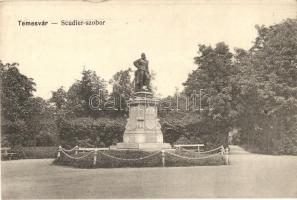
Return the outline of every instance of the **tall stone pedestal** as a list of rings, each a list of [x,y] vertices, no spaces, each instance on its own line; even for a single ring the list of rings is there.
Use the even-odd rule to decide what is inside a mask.
[[[123,143],[119,143],[112,148],[121,149],[137,149],[150,150],[167,149],[172,147],[169,143],[163,143],[163,135],[161,131],[161,126],[158,119],[157,114],[157,106],[158,100],[154,98],[151,93],[147,92],[138,92],[133,99],[129,101],[129,116],[123,138]]]

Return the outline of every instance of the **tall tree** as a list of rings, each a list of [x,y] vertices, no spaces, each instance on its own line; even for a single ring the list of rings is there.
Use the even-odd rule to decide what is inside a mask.
[[[2,145],[12,146],[16,146],[20,145],[25,146],[34,146],[40,143],[37,138],[42,140],[46,137],[49,139],[41,145],[49,145],[51,139],[52,135],[55,131],[50,129],[55,127],[53,126],[48,126],[52,116],[49,105],[41,98],[32,96],[35,89],[35,84],[33,80],[24,75],[19,72],[17,63],[11,63],[3,64],[0,60],[1,84],[1,125],[2,135],[1,139]]]
[[[191,73],[184,84],[185,88],[185,93],[190,99],[192,96],[192,104],[201,104],[194,102],[201,99],[202,109],[198,112],[192,112],[187,115],[184,122],[190,122],[188,126],[196,136],[202,138],[201,134],[208,135],[212,138],[207,142],[214,143],[225,143],[227,138],[227,134],[231,129],[237,113],[235,109],[232,107],[233,89],[231,81],[231,77],[236,71],[232,62],[233,56],[226,44],[222,43],[218,43],[214,49],[211,46],[199,45],[199,55],[194,58],[195,62],[199,67]],[[195,107],[200,109],[200,105]]]
[[[101,113],[94,108],[100,107],[100,109],[104,108],[104,104],[106,101],[108,96],[107,85],[106,81],[104,79],[97,75],[95,71],[87,70],[83,70],[81,80],[78,80],[71,86],[67,92],[66,105],[66,110],[69,116],[83,117],[84,116],[96,116]],[[96,105],[92,107],[91,103]]]
[[[262,151],[271,152],[293,152],[297,153],[295,149],[297,143],[291,143],[284,146],[288,138],[296,138],[296,127],[294,128],[297,110],[297,59],[296,55],[297,49],[297,19],[288,19],[281,23],[269,27],[261,26],[255,26],[259,33],[252,48],[247,52],[247,56],[242,57],[241,61],[237,63],[240,66],[244,66],[243,62],[249,60],[245,65],[245,70],[241,71],[239,80],[242,90],[240,99],[243,105],[247,105],[244,110],[251,113],[248,119],[250,119],[250,127],[245,127],[246,131],[243,135],[249,135],[252,133],[253,137]],[[253,101],[249,101],[252,97]],[[250,144],[248,136],[248,144]]]
[[[16,121],[18,119],[26,119],[26,116],[29,111],[30,107],[28,101],[33,97],[33,93],[35,90],[35,84],[32,78],[29,78],[19,72],[18,68],[18,63],[11,63],[13,64],[8,63],[4,64],[0,61],[1,89],[1,100],[2,112],[4,119],[12,121]]]
[[[112,92],[110,95],[115,102],[116,104],[116,108],[119,110],[123,110],[127,109],[127,100],[131,97],[133,90],[133,84],[131,80],[131,74],[132,70],[130,68],[126,70],[122,70],[113,75],[113,77],[110,81],[110,84],[112,84]]]
[[[52,98],[51,96],[50,102],[53,102],[55,105],[57,109],[63,109],[61,108],[65,107],[67,99],[67,94],[63,87],[60,87],[57,91],[53,91],[52,94]]]

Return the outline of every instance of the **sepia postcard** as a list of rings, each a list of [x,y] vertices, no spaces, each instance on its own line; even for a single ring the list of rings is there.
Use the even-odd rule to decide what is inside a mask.
[[[297,1],[289,0],[121,0],[0,0],[1,150],[1,199],[165,199],[176,198],[297,198]]]

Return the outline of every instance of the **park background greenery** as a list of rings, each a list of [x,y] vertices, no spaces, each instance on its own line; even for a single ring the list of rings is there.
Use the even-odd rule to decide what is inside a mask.
[[[204,143],[209,149],[228,143],[228,133],[234,129],[238,130],[238,134],[234,137],[236,143],[254,151],[271,154],[297,154],[297,19],[287,19],[281,23],[268,27],[256,25],[258,33],[250,50],[236,49],[232,52],[224,42],[219,43],[214,47],[201,44],[198,48],[198,54],[193,58],[198,67],[190,73],[185,81],[183,90],[161,100],[175,99],[180,95],[191,99],[193,92],[203,90],[201,102],[203,110],[190,109],[195,105],[189,105],[190,110],[181,109],[176,111],[174,103],[167,109],[158,110],[165,142],[173,143]],[[0,62],[1,82],[1,145],[17,148],[56,146],[72,147],[76,145],[87,147],[106,147],[121,141],[125,126],[128,113],[124,99],[129,99],[133,93],[133,84],[130,69],[118,71],[109,82],[98,75],[100,71],[83,70],[81,79],[75,81],[67,91],[62,87],[52,92],[52,96],[48,101],[38,97],[34,97],[35,85],[34,80],[25,76],[19,72],[17,63],[4,63]],[[103,103],[114,98],[116,99],[117,110],[104,109],[99,111],[90,109],[89,98],[93,95],[98,95],[99,91]],[[108,83],[114,87],[109,95],[107,88]],[[123,98],[121,109],[118,100],[121,94]],[[180,101],[181,107],[184,102]]]

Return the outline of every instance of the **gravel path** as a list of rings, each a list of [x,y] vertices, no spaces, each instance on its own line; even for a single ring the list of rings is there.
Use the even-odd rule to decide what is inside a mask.
[[[227,166],[213,166],[158,168],[132,168],[110,169],[77,169],[52,165],[52,159],[5,161],[1,163],[2,199],[12,198],[32,198],[36,199],[47,198],[143,198],[187,198],[210,197],[297,197],[297,156],[274,156],[253,154],[246,152],[238,146],[231,146],[231,165]]]

